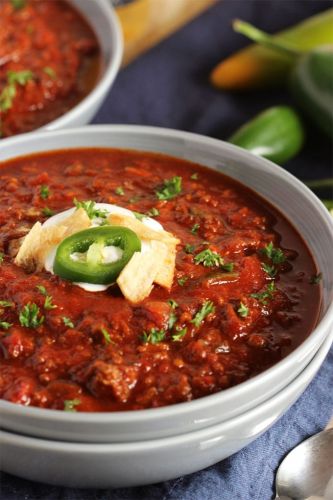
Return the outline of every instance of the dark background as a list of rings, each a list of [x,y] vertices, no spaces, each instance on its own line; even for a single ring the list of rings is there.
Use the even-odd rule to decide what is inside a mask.
[[[222,59],[248,43],[245,38],[231,30],[231,20],[237,17],[248,21],[269,32],[279,31],[318,12],[332,7],[333,3],[326,0],[223,0],[177,33],[148,52],[121,72],[108,98],[95,118],[94,123],[117,123],[161,126],[191,131],[226,140],[233,131],[258,112],[272,105],[288,104],[292,102],[285,89],[264,90],[240,94],[218,91],[209,85],[208,76],[212,68]],[[272,494],[274,472],[264,475],[253,469],[259,455],[264,454],[274,434],[285,441],[279,456],[274,457],[273,469],[286,451],[308,433],[318,431],[329,417],[329,410],[320,413],[315,406],[311,407],[311,390],[317,392],[328,380],[328,359],[321,372],[322,380],[313,383],[298,403],[283,417],[288,425],[293,419],[298,422],[307,413],[308,419],[302,432],[281,433],[282,421],[249,447],[226,461],[201,473],[154,487],[109,491],[86,491],[46,486],[2,474],[0,496],[2,500],[14,500],[61,499],[65,500],[148,499],[159,498],[163,499],[220,500],[248,499],[267,500]],[[332,175],[332,145],[307,122],[307,140],[305,148],[298,157],[288,162],[286,168],[301,179],[328,177]],[[222,486],[229,487],[240,467],[244,489],[228,489],[228,493],[223,493]],[[248,484],[255,476],[260,485]],[[332,401],[327,400],[327,404],[332,408]],[[322,400],[326,397],[323,391]]]

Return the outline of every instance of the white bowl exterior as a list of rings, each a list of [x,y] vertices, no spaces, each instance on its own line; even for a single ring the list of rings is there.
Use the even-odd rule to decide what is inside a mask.
[[[35,133],[6,140],[0,147],[0,161],[21,155],[41,151],[81,147],[114,147],[161,152],[205,165],[234,177],[255,190],[278,207],[302,234],[310,248],[323,275],[323,303],[320,323],[313,333],[293,352],[283,360],[263,373],[237,386],[204,398],[163,408],[133,412],[103,413],[71,413],[22,407],[0,400],[1,422],[3,428],[33,435],[63,440],[91,442],[118,442],[157,438],[189,432],[227,420],[256,406],[275,394],[288,384],[300,373],[316,352],[332,328],[333,318],[333,255],[333,222],[327,210],[313,193],[289,173],[265,159],[259,158],[235,146],[213,139],[189,133],[158,128],[116,125],[112,126],[95,126],[52,133]]]
[[[240,416],[209,428],[174,437],[133,443],[107,444],[84,444],[43,440],[0,431],[0,444],[1,448],[0,465],[2,471],[30,480],[68,487],[93,488],[127,487],[155,483],[172,479],[197,471],[214,464],[238,451],[250,443],[273,425],[276,421],[296,400],[306,388],[317,372],[331,346],[332,333],[317,352],[311,361],[298,377],[280,392],[262,404]]]
[[[107,95],[115,79],[121,63],[123,51],[123,40],[122,33],[118,19],[111,2],[107,0],[69,0],[72,5],[78,10],[89,23],[97,37],[101,49],[102,59],[102,71],[97,84],[89,94],[73,108],[63,115],[38,129],[51,131],[71,127],[84,125],[90,122],[100,107]]]

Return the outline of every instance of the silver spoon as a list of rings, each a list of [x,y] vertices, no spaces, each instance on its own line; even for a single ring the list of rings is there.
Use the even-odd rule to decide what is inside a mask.
[[[329,429],[319,433],[304,441],[290,452],[283,460],[278,469],[276,477],[276,499],[285,500],[307,499],[308,497],[321,498],[327,500],[333,500],[333,429]]]

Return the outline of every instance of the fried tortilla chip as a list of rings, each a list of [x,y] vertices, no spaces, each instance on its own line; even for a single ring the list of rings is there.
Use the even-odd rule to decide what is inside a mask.
[[[173,282],[174,274],[175,270],[176,252],[176,245],[167,245],[167,252],[164,259],[162,264],[155,278],[154,282],[164,288],[170,290]]]
[[[138,303],[148,297],[151,292],[155,278],[164,261],[168,249],[166,245],[160,242],[154,242],[152,249],[145,253],[137,252],[134,253],[131,259],[121,272],[117,280],[117,283],[124,296],[132,303]]]
[[[66,238],[71,235],[77,232],[81,231],[90,227],[91,225],[91,221],[87,214],[85,210],[82,207],[74,211],[73,214],[59,223],[59,226],[65,226],[66,228],[65,236]]]
[[[150,228],[134,217],[126,216],[119,214],[112,214],[108,216],[108,222],[112,225],[123,226],[128,228],[135,232],[139,238],[149,240],[153,240],[162,241],[168,244],[177,244],[181,242],[170,233],[164,230],[158,231]]]

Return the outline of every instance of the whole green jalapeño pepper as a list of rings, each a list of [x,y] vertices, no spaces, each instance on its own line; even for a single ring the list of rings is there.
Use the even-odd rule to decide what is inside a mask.
[[[57,249],[54,265],[54,273],[59,276],[67,280],[74,282],[83,282],[95,284],[110,284],[116,281],[117,277],[129,261],[134,253],[141,250],[141,242],[137,235],[131,230],[127,228],[116,226],[103,226],[101,227],[95,227],[75,233],[62,241]],[[116,258],[109,259],[105,258],[105,247],[116,247]]]
[[[307,52],[301,52],[285,42],[278,41],[266,33],[261,31],[247,23],[236,20],[233,25],[235,30],[255,41],[267,47],[284,53],[290,60],[293,64],[290,74],[289,83],[289,87],[295,99],[302,109],[313,121],[316,125],[330,137],[333,135],[333,45],[321,46]]]

